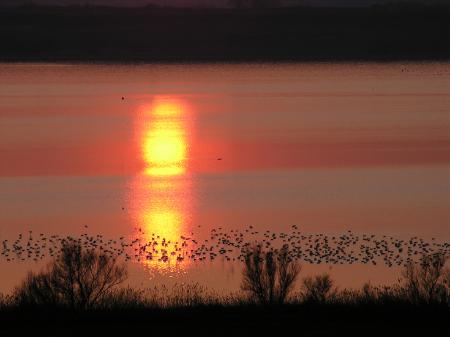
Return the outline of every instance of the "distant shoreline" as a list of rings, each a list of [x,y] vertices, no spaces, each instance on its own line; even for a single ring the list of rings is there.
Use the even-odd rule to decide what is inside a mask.
[[[296,62],[373,62],[418,61],[450,61],[450,6],[433,7],[421,6],[381,6],[369,8],[306,8],[246,10],[135,8],[82,7],[0,7],[0,62],[132,63],[236,63],[259,62],[277,63]]]

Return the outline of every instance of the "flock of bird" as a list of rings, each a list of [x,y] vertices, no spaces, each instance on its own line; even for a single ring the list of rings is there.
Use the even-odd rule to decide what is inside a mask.
[[[212,261],[218,259],[226,261],[243,261],[252,247],[259,246],[263,252],[275,252],[284,247],[290,259],[313,264],[383,264],[390,267],[397,266],[404,266],[410,263],[419,262],[424,255],[439,254],[450,256],[450,243],[439,242],[434,238],[428,241],[418,237],[403,239],[385,235],[381,236],[363,234],[359,235],[351,231],[338,235],[312,234],[304,233],[294,224],[289,232],[258,231],[255,227],[250,226],[240,230],[227,230],[220,228],[212,229],[206,239],[195,239],[194,232],[189,236],[182,236],[176,241],[167,240],[156,233],[147,234],[141,229],[137,229],[137,234],[127,238],[109,239],[101,235],[82,234],[78,236],[68,236],[36,234],[31,231],[26,235],[21,234],[14,240],[0,239],[0,260],[13,261],[36,261],[58,257],[64,244],[70,242],[76,242],[86,249],[93,249],[115,258],[122,258],[127,261],[156,261],[166,263],[182,263],[187,260],[196,261]]]

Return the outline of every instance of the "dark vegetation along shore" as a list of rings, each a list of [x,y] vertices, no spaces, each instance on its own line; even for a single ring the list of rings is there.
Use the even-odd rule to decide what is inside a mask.
[[[179,284],[170,289],[160,286],[150,289],[137,289],[124,286],[127,276],[127,264],[96,249],[87,249],[75,241],[65,243],[57,257],[43,270],[37,273],[29,273],[23,282],[9,295],[0,295],[0,335],[8,336],[25,334],[35,336],[78,336],[169,335],[215,335],[333,336],[450,336],[450,268],[445,264],[449,257],[440,253],[423,255],[420,263],[409,263],[404,267],[401,278],[397,284],[377,288],[366,283],[360,290],[338,289],[328,274],[303,277],[300,263],[290,258],[287,248],[267,252],[260,244],[249,248],[243,262],[241,292],[226,295],[211,291],[197,284]]]
[[[0,7],[0,61],[139,62],[209,62],[284,61],[404,60],[449,60],[450,53],[450,6],[403,5],[399,4],[364,8],[306,8],[252,9],[235,10],[225,9],[116,8],[94,7]]]

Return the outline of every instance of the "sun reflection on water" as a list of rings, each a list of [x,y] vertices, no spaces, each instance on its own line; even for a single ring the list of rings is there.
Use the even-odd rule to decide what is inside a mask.
[[[185,132],[181,120],[171,120],[175,118],[162,117],[158,115],[154,115],[156,119],[145,132],[143,139],[142,151],[144,160],[146,164],[146,173],[150,175],[159,176],[171,176],[183,174],[186,169],[185,165],[187,146]]]
[[[144,167],[143,171],[135,177],[131,190],[132,211],[139,228],[138,239],[147,242],[159,242],[146,248],[146,252],[152,255],[151,259],[143,259],[143,263],[148,267],[166,270],[175,268],[181,270],[185,269],[190,261],[182,257],[180,237],[189,233],[190,216],[192,203],[191,184],[187,161],[189,145],[188,141],[189,127],[188,109],[183,101],[169,97],[156,98],[152,104],[142,109],[137,118],[136,129]]]

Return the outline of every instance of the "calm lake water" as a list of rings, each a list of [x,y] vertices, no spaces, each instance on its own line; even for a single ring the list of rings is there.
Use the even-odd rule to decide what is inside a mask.
[[[450,63],[428,64],[388,64],[202,65],[86,65],[0,64],[0,241],[17,239],[19,234],[69,235],[100,234],[109,238],[149,236],[153,233],[173,242],[181,236],[207,237],[212,229],[244,231],[251,224],[254,231],[289,232],[294,224],[303,232],[336,235],[349,231],[406,238],[416,236],[450,242]],[[199,282],[215,289],[238,289],[241,264],[218,257],[215,262],[195,261],[175,263],[130,261],[131,283],[148,287],[156,283]],[[381,265],[312,266],[304,263],[303,274],[321,271],[331,272],[341,286],[358,286],[369,279],[372,283],[389,282],[397,279],[399,270]],[[49,260],[8,261],[0,256],[0,291],[10,291],[30,269],[38,269]]]

